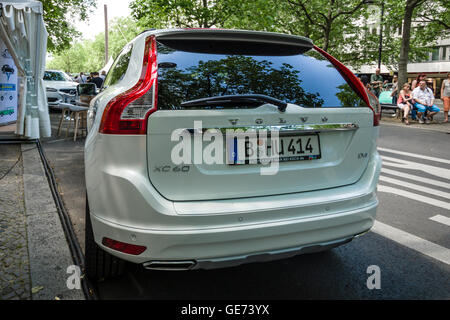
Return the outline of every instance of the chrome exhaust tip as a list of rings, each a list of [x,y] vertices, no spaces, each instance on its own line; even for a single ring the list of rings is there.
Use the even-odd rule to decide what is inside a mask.
[[[151,261],[143,263],[143,267],[146,269],[151,270],[172,271],[184,271],[192,269],[196,264],[196,262],[194,261],[189,260],[185,261]]]

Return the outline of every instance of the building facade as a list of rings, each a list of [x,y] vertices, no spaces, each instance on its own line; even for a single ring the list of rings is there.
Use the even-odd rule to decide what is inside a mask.
[[[438,39],[435,45],[430,50],[429,56],[425,60],[407,63],[407,72],[408,82],[412,82],[418,75],[422,73],[427,75],[427,83],[429,87],[433,89],[436,98],[440,98],[440,91],[443,80],[447,77],[447,73],[450,73],[450,33],[447,37]],[[372,7],[372,19],[367,20],[366,24],[369,28],[370,32],[374,34],[380,34],[380,25],[378,17],[380,13],[378,7]],[[364,65],[354,71],[360,74],[373,74],[378,66],[376,63],[372,65]],[[385,65],[381,65],[381,74],[388,80],[392,79],[393,74],[399,71]],[[395,34],[396,37],[401,37],[402,31],[400,27]]]

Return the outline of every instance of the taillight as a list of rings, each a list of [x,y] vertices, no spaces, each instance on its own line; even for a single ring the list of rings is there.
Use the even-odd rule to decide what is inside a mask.
[[[139,255],[144,252],[147,248],[144,246],[130,244],[104,237],[102,240],[102,244],[107,247],[117,251],[132,255]]]
[[[105,134],[147,134],[147,122],[149,115],[157,110],[157,71],[156,48],[156,41],[155,36],[151,36],[146,39],[141,76],[135,86],[114,98],[108,103],[104,110],[100,126],[99,132]]]
[[[378,100],[375,96],[376,100],[370,99],[362,82],[344,65],[339,61],[325,51],[314,45],[314,49],[317,51],[330,61],[350,86],[360,97],[372,110],[374,113],[374,126],[378,126],[380,121],[381,109]]]

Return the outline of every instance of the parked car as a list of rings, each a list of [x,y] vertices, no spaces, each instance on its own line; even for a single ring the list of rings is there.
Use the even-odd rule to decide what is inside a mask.
[[[76,95],[78,83],[72,81],[69,75],[62,71],[58,70],[48,70],[44,72],[44,77],[43,79],[46,86],[46,91],[48,104],[50,108],[58,106],[60,102],[65,102],[68,94],[72,96]]]
[[[89,132],[85,143],[86,211],[86,272],[91,279],[103,279],[120,273],[125,260],[152,270],[185,270],[229,267],[249,262],[266,261],[326,250],[346,243],[370,230],[374,222],[378,203],[376,190],[381,164],[376,142],[379,131],[380,106],[378,101],[344,65],[303,37],[276,33],[217,29],[147,30],[125,46],[111,67],[102,90],[91,102],[88,117]],[[243,140],[242,132],[259,134],[254,146],[267,146],[267,159],[260,151],[250,156],[250,139]],[[212,140],[219,145],[214,153],[224,155],[213,161],[201,160]],[[176,147],[185,140],[195,142],[182,152]],[[262,174],[268,163],[279,169]],[[264,132],[269,132],[272,140],[264,140]],[[196,143],[202,139],[208,141],[206,147]],[[173,160],[182,155],[183,161]]]

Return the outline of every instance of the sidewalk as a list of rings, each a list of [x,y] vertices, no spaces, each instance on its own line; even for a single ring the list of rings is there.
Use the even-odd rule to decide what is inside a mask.
[[[36,144],[0,145],[0,184],[1,188],[0,197],[0,300],[23,300],[85,299],[82,290],[70,290],[67,286],[68,273],[67,268],[74,264],[59,218]]]
[[[381,123],[385,125],[389,125],[400,126],[407,128],[405,129],[412,128],[427,130],[438,131],[443,132],[450,133],[450,122],[448,123],[442,123],[442,120],[440,121],[433,120],[430,124],[421,124],[417,121],[416,121],[409,119],[409,121],[410,125],[406,125],[400,121],[402,120],[395,117],[391,117],[390,115],[384,115],[381,120]]]
[[[21,156],[21,149],[19,145],[1,145],[0,150],[0,181],[1,186],[0,199],[0,300],[16,299],[31,299],[31,294],[30,269],[27,240],[26,219],[23,195],[23,168]]]

